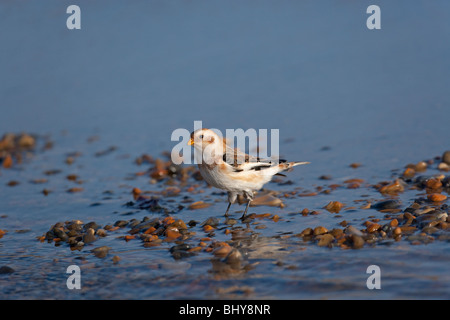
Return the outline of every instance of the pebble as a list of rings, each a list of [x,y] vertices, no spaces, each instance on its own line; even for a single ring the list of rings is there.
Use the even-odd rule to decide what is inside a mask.
[[[129,223],[128,221],[122,220],[118,220],[120,221],[116,221],[114,225],[115,226],[121,228],[126,227]]]
[[[359,249],[363,247],[365,242],[363,238],[360,236],[353,234],[351,237],[352,244],[352,248],[355,249]]]
[[[367,228],[367,232],[372,233],[379,230],[381,227],[381,225],[377,223],[371,223]]]
[[[339,213],[342,208],[343,208],[344,204],[338,201],[330,201],[324,208],[328,211],[332,213]]]
[[[439,194],[435,193],[434,194],[430,194],[427,196],[428,200],[432,201],[433,202],[438,202],[445,201],[447,198],[447,196],[443,194]]]
[[[416,174],[415,169],[411,168],[406,168],[404,172],[403,173],[403,177],[408,178],[412,178]]]
[[[0,267],[0,274],[10,274],[15,272],[16,271],[12,268],[8,266],[4,266]]]
[[[206,203],[202,201],[198,201],[189,205],[188,208],[192,210],[199,209],[207,208],[211,206],[213,204],[209,203]]]
[[[345,231],[346,234],[353,235],[361,237],[363,236],[363,232],[362,232],[353,226],[348,226]]]
[[[114,264],[118,264],[121,259],[119,256],[115,255],[116,256],[113,256],[112,260]]]
[[[195,252],[189,251],[187,250],[191,249],[191,246],[190,245],[186,243],[181,243],[183,244],[176,245],[170,248],[169,252],[172,254],[173,258],[177,260],[183,258],[189,257],[195,255]]]
[[[273,206],[278,207],[282,205],[283,204],[281,200],[278,198],[270,194],[266,194],[264,195],[255,197],[253,201],[250,204],[250,206],[257,206],[261,205],[268,206]]]
[[[326,246],[330,246],[332,241],[334,240],[334,239],[333,235],[329,234],[322,234],[317,237],[318,240],[319,238],[318,245],[318,246],[322,246],[320,247]]]
[[[371,206],[373,208],[380,211],[380,210],[391,209],[396,209],[400,207],[401,205],[400,201],[396,200],[387,200],[385,201],[379,202]]]
[[[325,227],[321,226],[317,226],[319,227],[314,228],[313,233],[313,235],[318,236],[316,235],[321,235],[327,233],[328,231]]]
[[[396,195],[399,193],[404,192],[404,184],[398,179],[397,178],[394,182],[388,185],[382,186],[379,190],[380,193],[385,194]]]
[[[93,228],[88,228],[83,236],[83,241],[86,245],[87,244],[94,242],[96,240],[95,231]]]
[[[94,230],[96,230],[100,228],[100,224],[99,226],[96,222],[90,222],[86,224],[82,227],[86,230],[90,228]]]
[[[422,161],[418,163],[417,163],[414,168],[416,172],[423,172],[427,170],[427,163],[423,161]]]
[[[216,217],[210,217],[204,221],[201,225],[201,226],[205,226],[207,225],[211,226],[215,228],[220,224],[220,220]]]
[[[104,258],[108,255],[109,251],[111,248],[107,246],[103,246],[96,248],[90,251],[98,258]]]
[[[450,171],[450,165],[444,162],[442,162],[438,165],[438,169],[442,171],[446,171],[444,172]]]
[[[398,225],[398,220],[396,219],[392,219],[389,224],[391,227],[397,227]]]
[[[442,156],[442,162],[447,163],[445,164],[450,165],[450,150],[446,151],[445,151]]]

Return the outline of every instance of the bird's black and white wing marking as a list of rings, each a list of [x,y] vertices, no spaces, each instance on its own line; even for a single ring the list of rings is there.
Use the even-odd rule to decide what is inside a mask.
[[[282,163],[286,162],[286,160],[280,160],[276,162],[270,159],[262,159],[258,157],[252,156],[245,153],[236,148],[232,148],[227,145],[226,150],[223,156],[223,161],[230,165],[234,172],[243,172],[252,170],[257,171],[263,170]]]

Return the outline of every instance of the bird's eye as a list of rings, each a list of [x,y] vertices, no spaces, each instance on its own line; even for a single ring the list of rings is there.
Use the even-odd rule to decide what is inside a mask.
[[[204,135],[201,135],[199,136],[201,140],[202,139],[204,138]]]

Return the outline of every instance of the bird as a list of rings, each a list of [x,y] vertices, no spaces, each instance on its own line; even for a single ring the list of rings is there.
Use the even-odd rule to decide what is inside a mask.
[[[289,162],[285,160],[281,160],[276,161],[269,159],[262,159],[247,154],[237,148],[232,148],[227,141],[210,129],[203,128],[195,130],[191,133],[188,145],[193,146],[196,151],[198,166],[200,173],[206,182],[214,187],[227,191],[228,195],[228,205],[224,216],[228,218],[228,213],[231,206],[237,199],[237,195],[243,195],[247,202],[245,210],[241,220],[245,218],[250,204],[254,197],[254,192],[259,190],[276,175],[286,176],[280,173],[289,170],[296,166],[311,163],[306,161],[298,162],[300,161]]]

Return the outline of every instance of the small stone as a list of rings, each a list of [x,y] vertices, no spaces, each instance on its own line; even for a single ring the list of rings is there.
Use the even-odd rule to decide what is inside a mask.
[[[7,185],[8,186],[12,187],[17,185],[20,184],[19,182],[15,180],[12,180],[8,182]]]
[[[10,154],[6,154],[8,155],[3,159],[2,167],[6,169],[7,168],[11,168],[13,164],[13,160]]]
[[[225,257],[231,252],[232,248],[232,247],[225,243],[224,245],[217,247],[219,248],[214,249],[212,253],[216,256],[219,257]]]
[[[113,256],[112,260],[114,264],[120,263],[118,262],[122,259],[118,256],[116,255],[114,256]]]
[[[335,229],[332,229],[329,233],[334,236],[333,237],[337,239],[342,237],[344,233],[342,229],[337,228],[333,228]]]
[[[438,202],[445,201],[447,198],[447,196],[443,194],[438,194],[434,193],[436,194],[429,194],[428,196],[428,200],[434,202]]]
[[[305,236],[311,236],[313,233],[313,229],[311,228],[307,228],[303,230],[298,236],[304,237]]]
[[[367,232],[372,233],[379,230],[381,227],[381,225],[377,223],[371,223],[367,228]]]
[[[211,203],[206,203],[202,201],[198,201],[189,205],[188,208],[192,210],[199,209],[207,208],[211,206]]]
[[[438,169],[442,171],[446,171],[444,172],[450,171],[450,165],[446,164],[448,163],[442,162],[438,165]]]
[[[330,246],[331,242],[335,239],[334,238],[331,234],[322,234],[324,235],[319,235],[317,238],[319,239],[318,246],[322,246],[320,247],[326,246]]]
[[[10,274],[15,272],[16,271],[12,268],[8,266],[4,266],[0,267],[0,274]]]
[[[447,163],[445,164],[450,165],[450,150],[446,151],[445,151],[442,157],[442,162]]]
[[[129,222],[125,220],[118,220],[120,221],[116,221],[114,225],[115,226],[121,228],[122,228],[128,225]]]
[[[214,228],[218,226],[220,222],[220,220],[216,217],[211,217],[209,218],[202,223],[201,225],[204,226],[208,225],[214,227]]]
[[[356,235],[352,235],[351,237],[352,243],[352,248],[355,249],[359,249],[363,247],[364,245],[364,239],[360,236]]]
[[[270,194],[266,194],[264,195],[255,197],[255,198],[250,204],[250,206],[258,206],[260,205],[273,206],[277,207],[282,205],[282,201],[278,198]]]
[[[342,208],[343,208],[344,204],[338,201],[331,201],[325,208],[326,210],[332,213],[339,213]]]
[[[83,236],[83,242],[86,244],[94,242],[96,239],[95,234],[95,230],[92,228],[88,228]]]
[[[24,133],[20,136],[20,137],[18,141],[18,145],[23,148],[30,148],[34,146],[35,144],[35,140],[31,135]]]
[[[100,224],[99,226],[96,222],[88,222],[90,223],[86,223],[84,226],[85,231],[86,230],[90,228],[94,229],[95,230],[99,229],[100,228]]]
[[[398,220],[396,219],[392,219],[389,224],[391,227],[397,227],[398,225]]]
[[[414,169],[412,168],[406,168],[404,172],[403,173],[403,177],[407,178],[411,178],[414,177],[415,173],[416,173]]]
[[[440,180],[435,178],[431,178],[426,181],[426,187],[430,189],[438,189],[442,187],[442,184]]]
[[[112,248],[105,246],[100,247],[96,248],[91,251],[97,258],[104,258],[108,255],[109,251]]]
[[[315,236],[324,234],[328,232],[328,231],[325,227],[321,226],[317,226],[319,227],[314,228],[313,233]]]
[[[392,184],[386,185],[380,188],[379,191],[380,193],[385,194],[396,195],[404,191],[404,187],[402,183],[401,183],[399,179],[396,179]]]
[[[360,237],[363,236],[363,233],[359,230],[353,226],[348,226],[346,229],[345,233],[351,235],[355,235]]]
[[[427,167],[427,163],[423,161],[420,162],[415,165],[415,171],[418,172],[422,172],[426,171]]]
[[[400,206],[400,202],[397,200],[389,200],[385,201],[379,202],[371,206],[373,208],[377,210],[394,209],[401,207]]]

